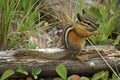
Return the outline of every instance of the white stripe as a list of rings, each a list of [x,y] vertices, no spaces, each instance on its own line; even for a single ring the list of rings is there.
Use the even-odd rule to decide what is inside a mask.
[[[68,50],[68,43],[69,45],[68,40],[69,31],[73,29],[72,25],[71,27],[67,28],[65,35],[65,43]]]

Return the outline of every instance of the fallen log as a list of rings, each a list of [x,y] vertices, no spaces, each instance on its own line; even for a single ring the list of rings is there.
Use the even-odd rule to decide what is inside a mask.
[[[17,67],[21,65],[27,72],[31,73],[32,68],[41,68],[42,70],[42,74],[41,72],[40,76],[57,76],[57,73],[55,71],[56,66],[59,64],[63,64],[67,67],[68,73],[68,75],[74,74],[87,75],[91,75],[95,73],[103,70],[107,70],[111,72],[112,72],[111,70],[105,62],[97,53],[95,50],[96,49],[91,48],[87,48],[81,53],[84,53],[80,56],[85,56],[89,57],[88,59],[83,62],[85,63],[83,63],[77,59],[71,58],[73,57],[66,59],[67,58],[63,58],[58,60],[50,60],[37,58],[33,57],[34,58],[30,57],[19,57],[20,55],[16,57],[13,55],[18,54],[20,54],[20,52],[26,52],[26,50],[7,51],[1,51],[0,54],[0,74],[2,74],[5,70],[10,69],[14,70],[15,72],[17,68]],[[107,50],[106,48],[100,50],[100,49],[101,48],[97,49],[103,56],[115,71],[120,71],[120,51],[116,50],[112,48],[112,50],[109,46]],[[34,51],[35,51],[36,54],[36,51],[41,52],[41,51],[36,50],[27,50],[28,52],[32,52],[34,55]],[[16,77],[21,77],[20,75]],[[60,52],[64,52],[62,51],[64,50],[60,51]],[[53,52],[52,54],[54,54]],[[46,53],[46,50],[45,51]]]

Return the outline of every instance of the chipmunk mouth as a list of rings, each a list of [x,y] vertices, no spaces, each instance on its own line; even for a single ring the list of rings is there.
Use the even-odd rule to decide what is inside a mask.
[[[90,29],[87,31],[91,32],[96,31],[98,30],[94,30]]]

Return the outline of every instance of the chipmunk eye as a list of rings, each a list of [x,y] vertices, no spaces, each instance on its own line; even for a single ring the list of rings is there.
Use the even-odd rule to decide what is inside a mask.
[[[86,21],[87,26],[88,25],[90,25],[92,24],[88,21]]]

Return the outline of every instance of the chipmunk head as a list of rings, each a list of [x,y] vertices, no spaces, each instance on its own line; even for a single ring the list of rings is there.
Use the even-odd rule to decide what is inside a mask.
[[[85,14],[85,13],[81,16],[78,12],[77,15],[77,20],[78,18],[77,23],[83,26],[83,27],[87,27],[85,28],[90,32],[97,31],[97,29],[99,25],[95,23],[92,19],[87,17]]]

